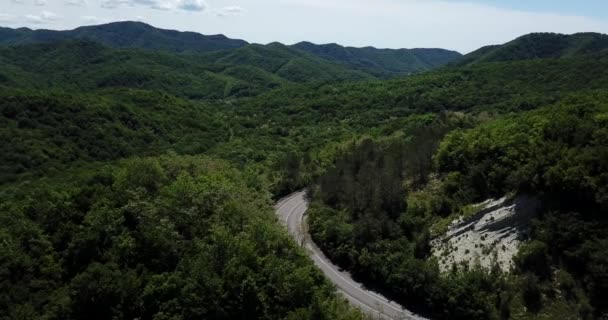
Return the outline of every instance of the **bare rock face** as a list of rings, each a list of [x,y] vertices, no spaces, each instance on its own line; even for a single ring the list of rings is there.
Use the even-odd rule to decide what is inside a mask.
[[[502,271],[508,272],[513,264],[513,258],[516,254],[520,245],[526,239],[530,221],[536,214],[540,205],[538,199],[525,195],[521,195],[511,199],[503,198],[495,200],[488,200],[478,205],[482,209],[470,217],[456,219],[450,225],[446,234],[436,239],[431,242],[433,255],[438,258],[441,270],[445,272],[451,269],[453,265],[473,267],[477,264],[485,268],[491,268],[496,262]]]

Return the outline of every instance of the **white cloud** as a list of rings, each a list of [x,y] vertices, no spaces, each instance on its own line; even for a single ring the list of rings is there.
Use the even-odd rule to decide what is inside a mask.
[[[55,22],[59,17],[59,16],[51,12],[47,11],[43,11],[41,14],[37,15],[29,14],[25,16],[26,21],[27,21],[33,24],[45,24]]]
[[[65,4],[67,5],[74,6],[83,7],[87,5],[87,1],[85,0],[65,0]],[[103,2],[102,3],[103,5]]]
[[[204,0],[179,0],[177,7],[183,10],[190,11],[205,11],[208,7],[208,6]]]
[[[386,47],[391,48],[436,47],[455,49],[464,53],[474,50],[484,45],[502,43],[527,33],[548,31],[564,33],[570,33],[587,31],[608,32],[608,21],[583,16],[514,10],[464,1],[418,0],[289,0],[240,0],[242,4],[248,8],[247,15],[237,20],[231,21],[232,25],[218,24],[218,28],[229,29],[235,33],[223,32],[233,37],[239,37],[254,42],[280,41],[290,43],[305,40],[322,43],[337,42],[345,45]],[[550,13],[551,7],[547,6],[546,10]]]
[[[12,0],[10,1],[16,4],[23,4],[24,2],[24,0]]]
[[[84,21],[87,24],[96,24],[101,22],[101,19],[95,16],[81,16],[80,19]]]
[[[569,14],[553,14],[551,6],[546,5],[546,12],[514,10],[481,4],[477,1],[465,0],[206,0],[202,1],[192,0],[86,0],[87,7],[66,6],[71,0],[47,0],[44,10],[61,13],[62,17],[53,23],[47,23],[46,28],[68,29],[77,27],[85,23],[81,16],[96,16],[103,22],[131,20],[140,15],[145,17],[145,22],[161,28],[200,32],[204,34],[225,34],[230,37],[258,43],[277,41],[289,44],[305,40],[318,43],[334,42],[351,46],[370,46],[390,48],[435,47],[453,49],[466,53],[485,45],[503,43],[528,33],[549,31],[563,33],[583,32],[584,31],[608,33],[608,18],[594,18]],[[33,5],[35,0],[21,0],[23,5],[13,4],[12,0],[0,0],[0,12],[17,17],[2,16],[2,20],[14,20],[3,24],[18,27],[24,26],[37,27],[44,20]],[[211,16],[228,17],[238,15],[238,19],[201,18],[205,13]],[[194,10],[196,14],[192,14],[182,8]],[[25,20],[24,15],[33,15]]]
[[[175,3],[172,1],[153,1],[154,3],[149,5],[150,8],[154,9],[167,11],[169,10],[173,10],[175,7]]]
[[[58,17],[57,15],[51,12],[47,11],[43,11],[41,15],[45,20],[53,21],[57,19]]]
[[[101,0],[101,7],[108,9],[113,9],[123,5],[132,7],[139,6],[147,8],[166,11],[175,9],[178,5],[178,0]]]
[[[101,0],[100,5],[103,8],[109,9],[113,9],[123,5],[129,5],[131,4],[129,0]]]
[[[165,11],[174,10],[177,8],[181,8],[183,7],[193,10],[201,7],[205,7],[205,3],[201,0],[101,0],[101,8],[112,9],[116,8],[120,6],[125,6],[136,7],[136,6],[153,9]],[[200,9],[195,11],[201,11]]]
[[[173,6],[172,1],[162,0],[131,0],[132,4],[135,5],[139,5],[152,8],[155,9],[164,10],[168,10],[172,9]]]
[[[239,6],[229,6],[213,10],[213,13],[217,16],[221,17],[234,16],[242,15],[245,10],[245,9]]]
[[[11,14],[0,13],[0,22],[7,23],[11,23],[16,21],[16,16],[15,16]]]
[[[47,1],[45,0],[35,0],[34,3],[37,6],[43,6],[45,5]]]

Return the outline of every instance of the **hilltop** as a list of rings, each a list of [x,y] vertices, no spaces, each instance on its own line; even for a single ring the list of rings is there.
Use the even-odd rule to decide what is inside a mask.
[[[441,49],[377,49],[369,47],[361,48],[343,47],[339,45],[315,45],[309,42],[303,42],[289,47],[278,43],[272,43],[267,45],[251,44],[243,40],[229,38],[223,35],[205,35],[194,32],[183,32],[157,28],[141,22],[125,21],[92,26],[85,26],[65,31],[0,28],[0,45],[16,45],[50,43],[55,43],[70,40],[84,40],[99,43],[112,48],[132,48],[163,51],[168,53],[203,54],[213,52],[220,56],[225,55],[233,56],[225,59],[242,65],[241,61],[261,60],[259,55],[267,55],[271,57],[279,55],[284,58],[279,62],[287,66],[286,72],[291,72],[295,68],[301,71],[309,69],[300,63],[288,64],[292,59],[305,55],[340,65],[376,77],[384,77],[424,71],[439,67],[462,56],[457,52]],[[313,70],[311,76],[320,74]],[[286,54],[293,56],[285,59]]]
[[[372,47],[355,48],[353,47],[345,47],[335,43],[319,45],[308,42],[301,42],[293,45],[294,48],[311,53],[329,60],[353,66],[359,70],[365,71],[377,75],[386,75],[408,73],[412,73],[429,70],[446,64],[451,61],[458,59],[463,55],[457,52],[443,49],[379,49]]]
[[[27,28],[12,29],[8,28],[0,28],[0,44],[19,44],[46,43],[77,39],[93,41],[115,48],[138,48],[176,52],[198,53],[239,48],[248,44],[243,40],[230,39],[223,35],[203,35],[199,33],[160,29],[141,22],[125,21],[92,26],[85,26],[65,31],[43,30],[34,30]]]
[[[579,33],[571,35],[567,35],[554,33],[532,33],[518,38],[502,45],[494,45],[483,47],[466,55],[461,59],[456,61],[455,64],[461,65],[490,62],[556,58],[568,58],[591,54],[606,52],[608,48],[608,35],[597,33]]]

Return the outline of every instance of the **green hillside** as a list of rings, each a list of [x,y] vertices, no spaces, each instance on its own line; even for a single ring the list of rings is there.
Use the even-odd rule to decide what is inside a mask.
[[[353,80],[372,79],[373,76],[364,72],[352,70],[346,66],[337,64],[290,48],[280,43],[272,43],[266,46],[260,45],[250,45],[227,53],[218,58],[215,62],[219,64],[240,65],[245,65],[254,66],[277,75],[292,82],[304,82],[312,80],[319,81]]]
[[[603,35],[581,34],[573,36],[533,34],[504,45],[482,48],[458,64],[387,80],[379,78],[405,71],[410,64],[432,67],[448,62],[441,51],[392,51],[301,44],[297,46],[244,44],[224,51],[202,52],[166,48],[119,48],[114,44],[64,38],[42,43],[13,42],[0,48],[0,319],[364,319],[360,313],[350,307],[273,217],[272,201],[306,187],[311,203],[308,218],[311,236],[328,257],[370,288],[432,319],[600,319],[608,317],[605,299],[608,294],[608,236],[607,117],[608,58]],[[429,244],[454,218],[471,213],[474,204],[492,198],[522,194],[537,197],[542,205],[511,270],[455,267],[442,274]],[[159,35],[144,28],[135,40]]]
[[[373,76],[299,52],[291,50],[281,45],[269,46],[248,45],[235,51],[217,55],[178,55],[155,51],[136,49],[113,49],[90,41],[68,41],[50,43],[0,47],[0,62],[3,67],[0,71],[0,83],[9,86],[30,85],[40,89],[61,87],[88,91],[103,88],[124,87],[157,90],[192,99],[219,99],[234,96],[248,96],[257,94],[290,82],[354,80],[373,79]],[[76,65],[71,61],[80,61]]]
[[[246,41],[230,39],[222,35],[215,35],[207,36],[192,32],[182,32],[171,30],[159,29],[140,22],[125,21],[93,26],[86,26],[66,31],[42,30],[33,30],[26,28],[15,29],[5,28],[0,28],[0,44],[18,44],[45,43],[77,39],[97,42],[114,48],[137,48],[157,50],[180,53],[199,53],[237,48],[247,45]]]
[[[61,67],[47,62],[41,53],[33,50],[31,56],[12,53],[23,59],[23,65],[34,68],[31,74],[48,75],[49,79],[41,83],[42,77],[31,77],[19,85],[27,87],[30,82],[34,90],[3,89],[3,99],[5,142],[5,175],[11,176],[81,159],[90,160],[105,160],[140,154],[158,154],[170,149],[183,153],[213,152],[240,164],[258,162],[274,165],[278,163],[274,152],[281,154],[321,149],[326,143],[339,141],[373,129],[377,132],[391,132],[399,129],[411,115],[434,112],[455,111],[502,114],[541,107],[574,93],[600,91],[608,85],[608,77],[602,66],[608,67],[608,56],[598,56],[593,59],[579,58],[520,61],[452,68],[401,79],[340,84],[334,83],[287,84],[257,96],[223,103],[194,101],[188,97],[200,98],[198,87],[224,92],[227,87],[224,83],[205,82],[196,77],[196,69],[179,58],[159,53],[127,51],[124,56],[110,48],[108,57],[112,63],[87,64],[97,58],[98,47],[87,43],[81,55],[69,43],[67,53],[86,56],[88,46],[93,46],[92,59],[78,58],[82,63],[72,70],[72,65]],[[272,64],[274,57],[267,65],[268,72],[244,64],[227,68],[222,72],[252,75],[247,80],[266,89],[287,82],[269,72],[281,64]],[[141,70],[137,65],[147,65],[146,72],[160,68],[151,78],[125,77],[125,70]],[[282,193],[302,185],[296,181],[284,181],[288,187],[278,187]],[[91,145],[103,144],[103,156],[91,154]],[[82,130],[99,127],[97,135],[104,135],[102,139],[95,140],[95,132]],[[104,86],[98,85],[100,80],[116,79]],[[64,126],[77,131],[67,136]],[[26,61],[36,61],[39,56],[42,67]],[[66,151],[69,145],[75,146],[77,150]],[[124,57],[133,56],[135,64]],[[163,61],[158,67],[150,62]],[[46,144],[44,153],[37,149]],[[5,85],[15,86],[19,84],[9,82]],[[122,68],[111,67],[115,63]],[[91,70],[99,70],[99,76]],[[67,117],[66,112],[75,113]],[[75,127],[69,125],[73,120]]]
[[[568,98],[541,108],[475,124],[478,119],[456,114],[444,114],[405,135],[363,139],[343,145],[333,163],[311,186],[313,203],[308,213],[312,237],[331,259],[366,284],[411,308],[436,319],[570,319],[601,319],[608,311],[604,302],[608,289],[606,283],[608,212],[606,121],[608,107],[605,91]],[[503,273],[496,262],[488,267],[452,264],[451,271],[439,273],[438,258],[431,255],[430,241],[437,236],[436,231],[461,216],[475,212],[475,205],[487,199],[496,199],[508,194],[536,196],[543,203],[509,274]]]
[[[455,63],[460,65],[476,63],[489,62],[521,60],[555,58],[564,58],[596,53],[605,52],[608,50],[608,35],[597,33],[580,33],[569,35],[550,33],[536,33],[523,36],[505,44],[499,45],[487,46],[466,55]]]
[[[308,42],[301,42],[292,46],[292,47],[324,58],[333,61],[349,65],[357,69],[381,76],[388,76],[398,74],[407,74],[430,70],[446,64],[461,57],[459,53],[452,51],[441,49],[378,49],[371,47],[360,48],[348,47],[344,47],[337,44],[330,44],[318,45]]]
[[[94,26],[81,27],[73,30],[63,31],[0,28],[0,45],[19,45],[41,43],[53,43],[72,40],[92,41],[113,48],[134,48],[186,54],[200,54],[220,51],[215,56],[227,61],[250,64],[268,71],[269,64],[287,64],[283,70],[284,75],[295,73],[294,78],[301,82],[306,77],[319,77],[319,80],[336,78],[333,74],[336,70],[321,71],[310,68],[309,63],[314,60],[319,63],[337,63],[350,70],[342,70],[338,73],[359,73],[359,78],[368,75],[386,77],[429,70],[443,65],[460,57],[456,52],[440,49],[402,49],[396,50],[368,48],[353,48],[336,45],[315,45],[305,42],[289,47],[274,43],[267,45],[248,45],[246,41],[230,39],[222,35],[209,36],[196,33],[161,29],[139,22],[124,21]],[[353,75],[343,75],[337,78],[343,79]],[[311,72],[304,76],[300,74],[307,71]],[[278,71],[277,67],[272,72]]]

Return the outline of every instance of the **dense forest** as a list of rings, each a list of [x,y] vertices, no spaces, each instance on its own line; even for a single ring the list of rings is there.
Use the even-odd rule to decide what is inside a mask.
[[[207,88],[213,91],[213,82],[198,83],[173,79],[172,72],[187,76],[177,71],[159,70],[155,76],[141,82],[143,75],[120,77],[109,87],[95,85],[95,79],[122,69],[112,63],[119,55],[108,55],[109,62],[101,62],[96,70],[79,66],[59,68],[73,58],[85,65],[89,54],[96,58],[109,48],[97,52],[98,45],[59,44],[66,47],[56,54],[57,64],[43,63],[46,72],[27,73],[20,69],[4,77],[4,88],[0,94],[2,113],[2,135],[7,143],[3,147],[4,177],[25,171],[30,175],[45,167],[51,168],[78,160],[110,160],[135,154],[161,154],[168,149],[187,154],[209,152],[244,163],[253,162],[276,162],[275,151],[298,154],[299,159],[306,153],[320,152],[326,145],[339,142],[362,133],[380,135],[400,130],[410,122],[412,115],[446,110],[493,114],[502,114],[540,107],[577,92],[603,90],[608,84],[608,75],[604,72],[608,59],[605,55],[547,60],[530,60],[474,65],[469,67],[449,68],[403,79],[358,83],[321,83],[289,84],[249,98],[214,101],[189,99],[187,92]],[[30,47],[12,47],[4,50],[30,68],[36,68],[35,57]],[[131,68],[148,65],[144,55],[130,53],[134,58],[120,62]],[[67,50],[74,45],[83,50]],[[154,71],[148,66],[146,73]],[[224,92],[221,84],[217,89]]]
[[[180,59],[181,65],[191,65],[194,61],[206,63],[204,67],[213,67],[208,72],[221,73],[220,78],[232,76],[242,80],[254,80],[249,84],[259,84],[270,73],[289,80],[301,82],[310,80],[321,81],[330,79],[334,80],[383,78],[426,71],[442,66],[461,57],[460,53],[442,49],[378,49],[371,47],[360,48],[344,47],[335,44],[327,45],[317,45],[310,43],[301,43],[291,46],[284,45],[276,42],[266,45],[250,44],[242,40],[230,39],[222,35],[207,36],[196,33],[159,29],[140,22],[124,21],[95,26],[88,26],[66,31],[19,29],[0,28],[0,44],[22,46],[39,45],[34,48],[54,48],[58,43],[72,43],[93,42],[109,48],[122,49],[112,55],[133,52],[132,49],[144,49],[158,53],[166,53],[171,55],[156,55],[157,62],[173,61],[172,68],[176,65],[175,61]],[[188,80],[208,81],[199,70],[197,76]],[[131,59],[145,55],[139,50],[130,55]],[[205,85],[197,84],[198,90],[209,90]],[[186,73],[186,69],[181,69],[177,74]],[[37,53],[34,49],[29,53]],[[61,56],[53,59],[60,60]],[[100,46],[96,50],[103,50]]]
[[[86,40],[68,40],[64,42],[33,44],[5,47],[0,50],[0,57],[8,67],[0,77],[1,83],[10,86],[31,86],[42,89],[47,89],[59,86],[85,91],[123,87],[167,92],[182,97],[195,100],[208,99],[216,100],[224,98],[255,95],[286,84],[312,81],[368,80],[376,78],[366,73],[354,70],[299,52],[294,51],[282,45],[268,46],[251,45],[221,54],[213,53],[205,55],[181,55],[137,49],[116,49]],[[75,59],[81,63],[72,64]]]
[[[503,45],[486,46],[468,54],[464,57],[453,62],[454,65],[461,65],[492,62],[522,60],[572,57],[586,55],[596,53],[606,53],[608,49],[608,36],[604,34],[592,33],[580,33],[572,35],[567,35],[551,33],[534,33],[523,36]]]
[[[66,33],[0,29],[0,231],[0,319],[253,319],[361,319],[365,316],[349,306],[277,222],[271,207],[273,200],[306,187],[311,201],[308,220],[312,238],[333,261],[365,284],[421,314],[440,319],[607,318],[608,274],[607,244],[608,160],[608,56],[603,35],[532,34],[501,46],[487,47],[453,62],[458,54],[444,50],[384,50],[303,43],[290,47],[281,44],[255,45],[222,37],[173,32],[135,23],[80,28]],[[496,268],[455,268],[442,273],[429,245],[452,219],[487,199],[519,194],[535,195],[543,203],[510,273]]]
[[[470,129],[471,121],[438,119],[432,123],[407,135],[383,140],[364,139],[345,147],[328,170],[320,176],[313,190],[313,204],[310,214],[310,228],[313,238],[335,261],[361,279],[409,306],[438,318],[483,319],[514,316],[525,306],[530,314],[543,314],[552,318],[595,318],[606,314],[605,298],[608,293],[605,268],[608,263],[606,209],[608,143],[605,119],[608,109],[604,94],[566,99],[556,104],[520,114],[485,122]],[[533,228],[530,241],[520,250],[513,273],[507,276],[495,269],[485,270],[454,271],[447,277],[440,275],[436,260],[430,258],[431,229],[444,219],[460,212],[468,205],[493,197],[498,197],[511,192],[537,195],[543,199],[543,209]],[[443,139],[443,133],[455,127]]]
[[[361,317],[335,296],[332,289],[303,253],[276,224],[268,203],[268,194],[255,189],[254,178],[245,177],[224,162],[210,158],[169,155],[155,158],[136,158],[76,175],[68,183],[51,181],[36,183],[13,195],[10,202],[3,199],[0,233],[2,241],[2,274],[0,306],[2,319],[197,319],[204,318],[227,319],[290,319],[357,319]]]

